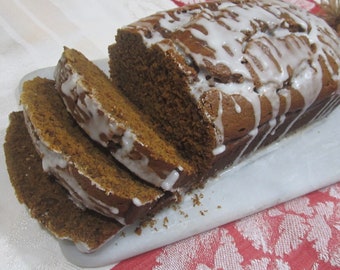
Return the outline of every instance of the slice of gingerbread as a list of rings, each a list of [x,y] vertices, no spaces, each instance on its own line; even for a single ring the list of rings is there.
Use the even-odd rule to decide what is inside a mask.
[[[165,190],[175,190],[179,188],[189,189],[193,184],[193,178],[197,178],[194,167],[178,153],[177,149],[159,135],[145,116],[115,87],[103,71],[90,61],[81,53],[73,49],[64,48],[64,51],[59,61],[55,71],[56,88],[60,93],[68,110],[88,135],[103,146],[109,148],[113,156],[131,171],[146,181]]]
[[[55,178],[43,171],[41,164],[41,159],[35,149],[25,126],[24,116],[22,112],[13,112],[10,116],[10,124],[7,130],[4,147],[8,172],[17,197],[19,201],[27,206],[32,217],[36,219],[55,236],[62,239],[68,239],[74,242],[81,251],[85,252],[89,252],[98,248],[115,235],[124,227],[114,220],[89,210],[82,210],[74,204],[66,190],[56,182]]]
[[[36,148],[41,157],[44,171],[53,174],[58,180],[70,193],[75,203],[98,212],[109,217],[115,218],[122,224],[128,224],[145,217],[154,210],[175,199],[172,193],[166,193],[159,189],[146,184],[120,165],[107,151],[92,141],[82,130],[68,113],[60,97],[54,87],[55,81],[39,78],[24,82],[21,98],[27,127]]]

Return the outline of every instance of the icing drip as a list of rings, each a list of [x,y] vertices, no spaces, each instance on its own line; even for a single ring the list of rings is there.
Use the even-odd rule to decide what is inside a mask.
[[[256,128],[249,132],[249,134],[248,134],[250,137],[248,141],[245,145],[242,150],[239,154],[237,158],[235,159],[234,164],[240,163],[239,162],[243,155],[257,135],[258,133],[258,129]]]
[[[133,200],[132,200],[134,204],[138,207],[142,206],[143,205],[141,201],[137,198],[133,198]]]
[[[217,147],[214,149],[213,150],[213,155],[217,155],[222,153],[224,152],[226,148],[224,144],[223,146],[224,138],[224,130],[222,118],[223,110],[223,99],[222,92],[219,92],[219,104],[217,114],[217,116],[214,121],[214,124],[216,128],[218,133],[216,137],[217,138],[216,145],[217,143]]]
[[[285,122],[286,116],[285,114],[284,114],[280,116],[279,121],[276,125],[276,127],[272,129],[271,133],[269,134],[273,135],[277,132],[276,131],[280,126],[282,124]]]
[[[214,122],[215,126],[221,133],[221,135],[217,136],[217,143],[218,145],[222,144],[224,140],[224,135],[223,137],[224,131],[223,123],[222,119],[223,109],[223,105],[222,101],[223,101],[222,93],[220,91],[219,93],[219,104],[218,109],[217,116]]]
[[[264,142],[268,135],[272,133],[273,129],[276,127],[277,121],[275,118],[269,121],[269,128],[268,130],[261,139],[258,144],[254,147],[253,151],[256,151],[260,146],[261,148],[262,143]]]
[[[173,170],[162,183],[161,186],[164,190],[171,190],[174,185],[178,179],[179,178],[179,174],[177,170]]]
[[[213,149],[213,155],[215,155],[215,156],[220,154],[224,152],[226,150],[226,146],[222,144],[223,145],[220,145]]]
[[[231,96],[232,101],[233,100],[235,107],[234,105],[235,110],[237,113],[241,113],[242,112],[242,108],[240,106],[235,100],[233,96]]]
[[[123,146],[118,150],[117,151],[117,155],[120,155],[125,156],[132,151],[136,138],[135,134],[128,129],[128,130],[125,131],[123,136],[122,138],[122,142],[121,146]]]

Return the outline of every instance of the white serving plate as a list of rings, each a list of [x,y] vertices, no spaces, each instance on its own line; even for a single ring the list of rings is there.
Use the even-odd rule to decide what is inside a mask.
[[[134,233],[136,226],[131,226],[124,231],[124,235],[118,235],[95,253],[87,254],[80,253],[72,242],[66,241],[60,241],[60,247],[63,254],[71,263],[85,267],[97,267],[112,264],[122,260],[177,241],[244,217],[334,183],[340,180],[340,127],[338,123],[340,119],[340,108],[338,107],[330,116],[290,136],[259,151],[236,166],[224,172],[218,177],[209,181],[204,189],[197,190],[190,194],[186,195],[182,203],[178,205],[177,209],[167,208],[155,216],[155,225],[142,228],[141,236]],[[54,67],[36,70],[24,77],[22,81],[38,76],[45,77],[52,79]],[[102,59],[94,62],[107,73],[107,60]],[[194,206],[193,200],[194,196],[200,196],[200,205]],[[16,93],[19,97],[21,84]]]

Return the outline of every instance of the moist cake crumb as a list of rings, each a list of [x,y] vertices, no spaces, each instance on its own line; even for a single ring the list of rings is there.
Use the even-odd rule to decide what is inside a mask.
[[[168,217],[164,217],[163,222],[163,227],[168,228],[168,224],[169,222]]]

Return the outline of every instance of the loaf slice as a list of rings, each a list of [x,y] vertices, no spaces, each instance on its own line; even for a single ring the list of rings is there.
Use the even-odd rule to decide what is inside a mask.
[[[23,91],[21,95],[21,101],[28,129],[37,150],[42,158],[43,169],[47,172],[53,174],[58,180],[70,193],[75,203],[117,220],[122,224],[128,224],[144,217],[155,209],[173,200],[175,196],[171,193],[166,193],[159,189],[145,184],[115,161],[112,156],[86,136],[66,110],[64,105],[56,90],[54,81],[36,77],[30,81],[26,81],[23,86]]]
[[[61,95],[68,110],[88,135],[103,146],[109,148],[113,156],[131,171],[146,181],[165,190],[188,189],[196,176],[194,168],[179,154],[177,150],[154,131],[150,123],[136,107],[116,88],[112,84],[107,75],[81,53],[73,49],[64,48],[64,51],[55,71],[56,87]]]
[[[55,178],[43,171],[42,166],[41,159],[34,147],[29,134],[25,126],[25,120],[22,112],[14,112],[10,114],[10,123],[6,134],[4,146],[5,153],[8,172],[17,197],[20,202],[25,204],[29,210],[31,216],[36,219],[56,237],[62,239],[68,239],[74,242],[81,251],[86,252],[94,251],[119,232],[124,226],[116,221],[89,210],[83,210],[76,206],[70,198],[68,192],[60,185],[56,182]]]
[[[196,4],[157,13],[119,29],[116,38],[116,42],[109,47],[110,61],[110,72],[113,83],[137,106],[152,119],[160,132],[181,151],[182,155],[196,164],[197,169],[209,174],[242,160],[244,156],[265,145],[278,139],[308,123],[326,115],[339,105],[340,65],[340,44],[336,33],[321,19],[282,1],[251,0],[247,1],[231,0]]]

